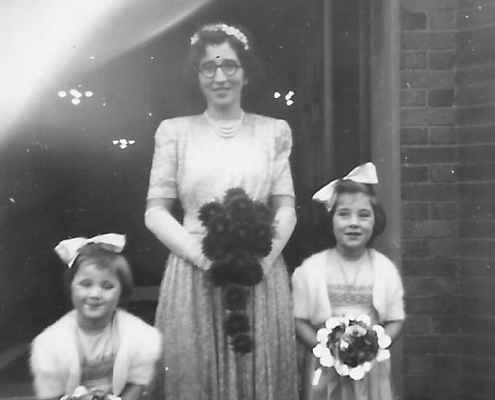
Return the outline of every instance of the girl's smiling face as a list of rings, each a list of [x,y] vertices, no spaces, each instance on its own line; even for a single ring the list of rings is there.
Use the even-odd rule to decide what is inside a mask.
[[[337,199],[335,212],[333,218],[333,230],[336,240],[336,248],[342,255],[354,258],[362,255],[372,235],[375,221],[375,217],[373,209],[371,205],[369,196],[363,193],[360,192],[356,193],[341,193]]]
[[[88,328],[104,328],[110,321],[119,301],[122,289],[119,279],[115,272],[108,268],[102,269],[93,264],[86,264],[80,266],[71,284],[71,296],[73,305],[77,313],[77,318],[80,326]]]

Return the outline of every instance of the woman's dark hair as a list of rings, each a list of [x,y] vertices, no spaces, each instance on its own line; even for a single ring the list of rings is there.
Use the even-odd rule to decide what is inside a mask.
[[[367,247],[371,246],[375,238],[381,234],[386,229],[386,215],[381,204],[374,191],[372,185],[355,182],[351,180],[339,180],[335,186],[335,195],[337,200],[330,211],[325,218],[324,223],[328,242],[332,248],[336,246],[336,240],[333,229],[333,218],[338,204],[338,195],[345,193],[351,193],[349,194],[361,193],[365,194],[369,197],[371,206],[373,210],[375,218],[375,222],[373,228],[371,237],[367,244]]]
[[[134,283],[131,269],[125,257],[120,253],[115,252],[112,245],[89,243],[80,250],[78,255],[71,267],[66,270],[64,276],[64,283],[67,294],[71,294],[71,284],[76,274],[81,266],[92,265],[96,266],[99,270],[109,270],[115,273],[119,280],[121,287],[121,292],[119,304],[125,303],[131,298],[134,287]]]
[[[184,76],[190,82],[197,82],[197,77],[200,60],[206,55],[206,45],[217,45],[228,42],[236,53],[244,70],[244,75],[247,80],[255,79],[262,75],[262,68],[261,63],[256,53],[253,38],[250,32],[244,27],[237,25],[229,25],[222,23],[214,23],[201,26],[194,35],[192,41],[184,68]],[[244,42],[230,32],[238,32],[244,41]]]

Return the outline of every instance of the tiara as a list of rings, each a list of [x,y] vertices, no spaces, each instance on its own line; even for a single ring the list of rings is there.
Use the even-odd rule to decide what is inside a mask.
[[[217,24],[213,24],[204,26],[201,30],[204,31],[214,32],[217,31],[223,31],[226,35],[231,36],[235,38],[243,44],[245,50],[248,50],[249,48],[248,40],[245,34],[240,31],[239,29],[232,26],[227,25],[223,23],[219,23]],[[194,45],[199,39],[198,33],[195,33],[191,38],[191,45]]]

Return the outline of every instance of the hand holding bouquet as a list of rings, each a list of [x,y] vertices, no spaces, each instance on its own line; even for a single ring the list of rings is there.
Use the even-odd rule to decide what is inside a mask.
[[[71,395],[62,396],[60,400],[121,400],[120,397],[110,393],[109,392],[94,388],[89,390],[83,386],[78,386]]]
[[[199,211],[199,218],[206,229],[206,234],[202,242],[203,252],[213,262],[207,273],[210,281],[213,285],[222,288],[223,303],[226,310],[224,325],[224,332],[231,338],[230,343],[235,353],[250,353],[252,346],[252,340],[250,334],[250,326],[246,310],[247,303],[250,289],[262,281],[263,277],[263,271],[260,260],[268,255],[272,249],[273,229],[273,214],[269,207],[264,203],[251,199],[242,188],[232,188],[227,191],[221,202],[215,201],[203,205]]]
[[[319,329],[317,333],[317,339],[319,344],[314,347],[313,354],[318,357],[322,366],[327,367],[334,367],[337,373],[342,376],[348,376],[355,380],[360,380],[369,372],[374,362],[379,362],[387,359],[391,356],[388,348],[391,343],[390,337],[386,335],[383,327],[379,325],[371,326],[370,316],[364,315],[356,317],[351,316],[330,318],[326,323],[324,328]]]

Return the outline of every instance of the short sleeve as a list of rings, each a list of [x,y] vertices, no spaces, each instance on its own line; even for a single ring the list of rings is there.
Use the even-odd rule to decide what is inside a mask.
[[[178,154],[178,133],[171,120],[165,120],[159,126],[155,134],[155,147],[152,162],[147,199],[164,198],[177,198],[177,176]]]
[[[67,376],[60,370],[60,366],[55,355],[52,350],[54,348],[51,340],[48,340],[46,333],[44,333],[35,338],[31,346],[31,351],[30,364],[31,370],[34,376],[34,385],[37,399],[43,399],[59,397],[65,394]]]
[[[273,185],[270,195],[287,195],[294,196],[294,193],[292,177],[289,160],[292,148],[292,138],[291,129],[285,120],[277,120],[277,126],[275,140],[275,151],[274,170]]]
[[[292,276],[292,290],[293,298],[294,314],[295,318],[310,320],[310,305],[309,294],[307,290],[307,286],[305,277],[303,272],[300,268],[296,268]]]
[[[159,358],[161,349],[161,337],[159,331],[152,327],[146,325],[141,328],[135,345],[139,347],[135,348],[133,359],[128,371],[127,382],[139,385],[147,386],[152,380],[157,362]]]

